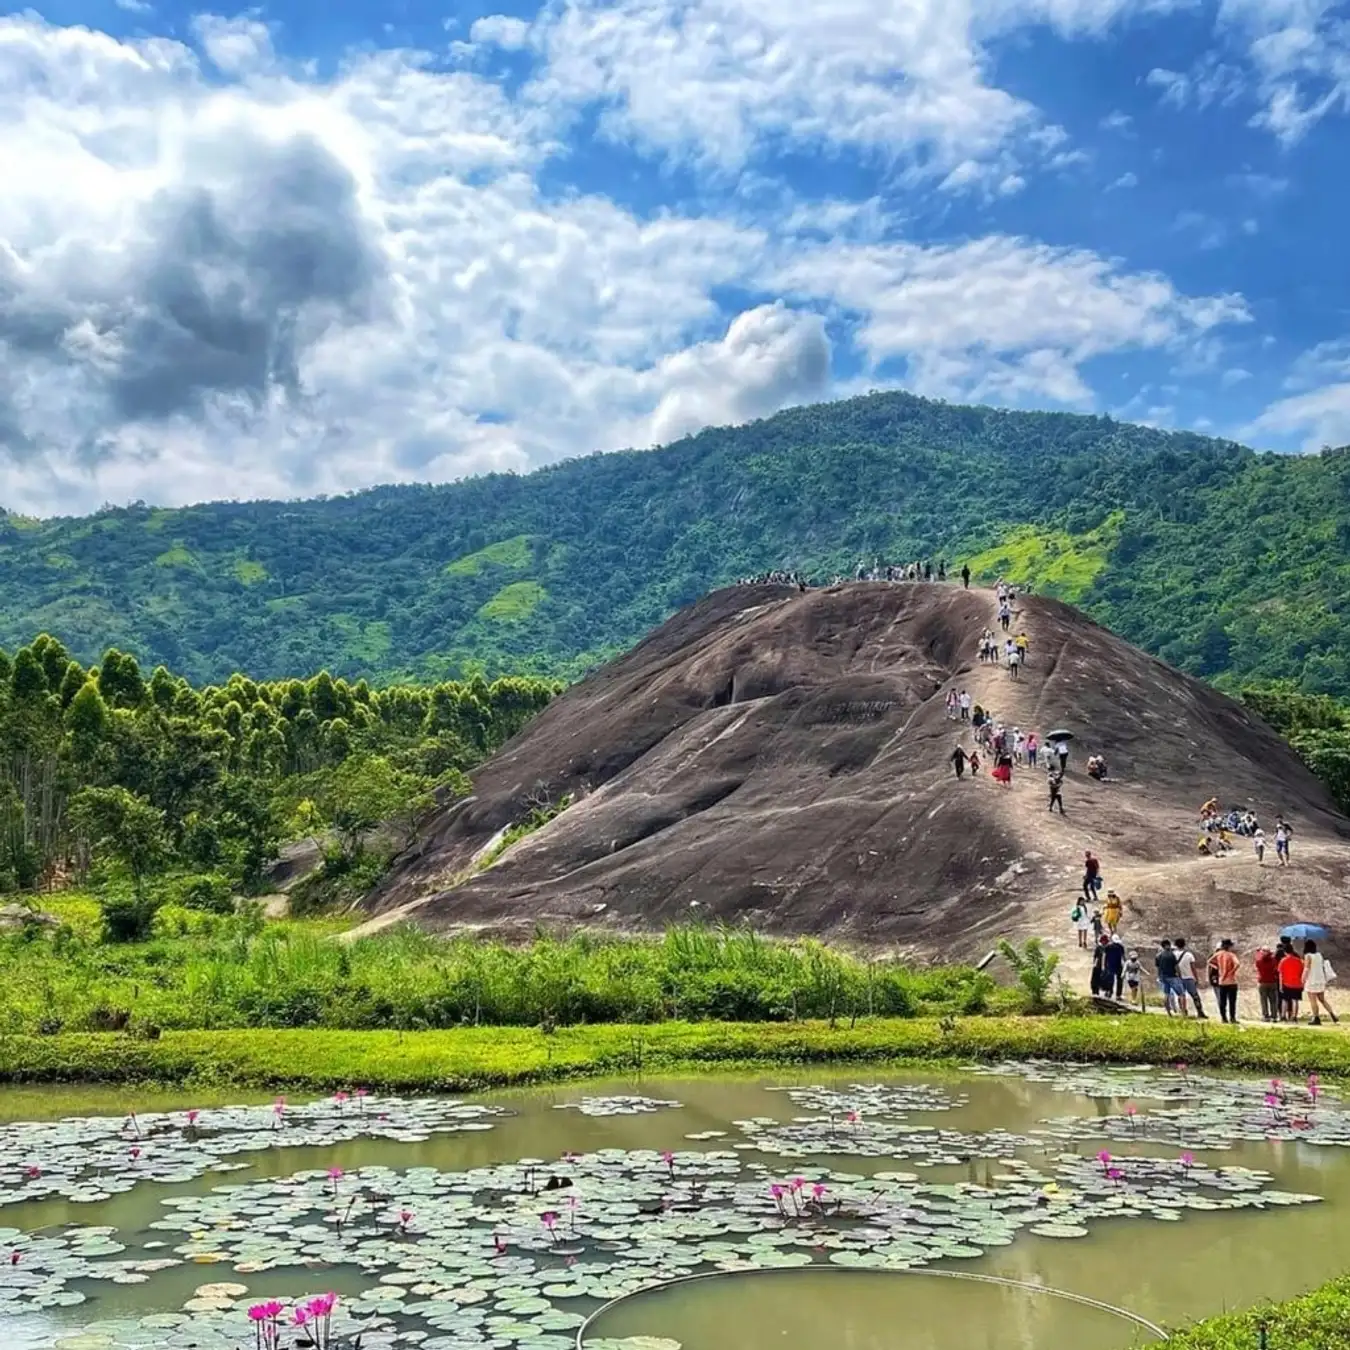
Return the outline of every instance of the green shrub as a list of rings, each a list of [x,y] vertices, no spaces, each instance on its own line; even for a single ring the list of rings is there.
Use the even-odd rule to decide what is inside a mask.
[[[99,898],[103,940],[110,943],[131,943],[144,941],[151,936],[154,918],[161,902],[157,896],[110,885]]]

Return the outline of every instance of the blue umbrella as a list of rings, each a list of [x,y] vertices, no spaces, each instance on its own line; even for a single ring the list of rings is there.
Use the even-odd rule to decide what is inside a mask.
[[[1281,929],[1279,936],[1286,938],[1302,940],[1309,939],[1319,941],[1327,938],[1331,935],[1329,929],[1321,925],[1306,923],[1296,923]]]

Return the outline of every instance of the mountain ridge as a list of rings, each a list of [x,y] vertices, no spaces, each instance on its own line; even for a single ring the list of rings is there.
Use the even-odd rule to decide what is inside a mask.
[[[0,648],[49,630],[88,662],[114,645],[205,682],[241,669],[265,679],[326,667],[336,675],[432,679],[508,672],[577,675],[630,644],[683,605],[735,577],[779,567],[850,575],[860,558],[969,557],[990,575],[1001,571],[1059,594],[1184,670],[1213,679],[1287,679],[1312,692],[1350,693],[1350,644],[1342,620],[1350,583],[1350,457],[1265,455],[1233,443],[1089,416],[969,407],[892,392],[794,409],[743,427],[706,430],[662,449],[589,455],[521,475],[499,474],[438,486],[394,485],[310,501],[218,503],[175,509],[136,506],[39,522],[0,514]]]

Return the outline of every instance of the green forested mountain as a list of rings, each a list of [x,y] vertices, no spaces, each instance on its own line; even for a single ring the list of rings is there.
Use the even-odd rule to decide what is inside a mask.
[[[320,668],[348,677],[439,679],[510,671],[571,675],[634,640],[678,606],[739,575],[782,566],[822,575],[852,571],[860,559],[969,558],[977,572],[1021,577],[1077,603],[1118,632],[1190,672],[1224,681],[1287,679],[1307,692],[1350,693],[1350,636],[1343,621],[1350,593],[1350,452],[1301,458],[1258,454],[1234,444],[1089,417],[956,406],[890,393],[790,411],[748,427],[707,431],[659,451],[590,456],[524,476],[496,475],[442,487],[385,488],[328,500],[106,510],[90,518],[37,521],[0,515],[0,647],[13,647],[49,631],[87,662],[112,645],[201,681],[222,680],[238,669],[267,680]]]

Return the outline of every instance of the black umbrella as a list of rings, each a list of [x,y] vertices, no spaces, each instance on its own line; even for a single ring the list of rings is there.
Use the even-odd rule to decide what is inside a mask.
[[[1058,729],[1047,733],[1046,739],[1051,740],[1070,740],[1074,739],[1074,734],[1068,730]]]

